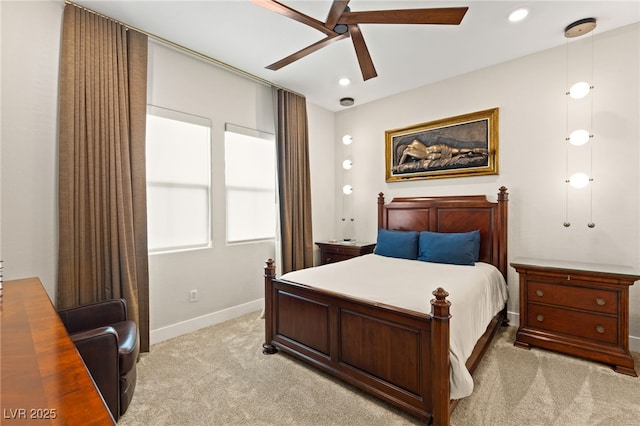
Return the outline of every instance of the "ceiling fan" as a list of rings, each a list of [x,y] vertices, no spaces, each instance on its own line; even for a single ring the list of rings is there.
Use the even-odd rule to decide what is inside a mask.
[[[336,41],[346,38],[351,37],[364,81],[378,76],[358,24],[426,24],[459,25],[469,7],[434,8],[387,10],[351,12],[348,6],[349,0],[334,0],[324,23],[274,0],[250,0],[255,4],[309,26],[326,34],[325,38],[290,55],[266,67],[268,69],[277,70],[298,60]]]

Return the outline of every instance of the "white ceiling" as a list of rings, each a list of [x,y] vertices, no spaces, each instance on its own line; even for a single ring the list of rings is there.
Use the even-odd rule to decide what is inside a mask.
[[[564,27],[577,20],[594,16],[597,20],[596,34],[640,21],[640,0],[614,1],[542,1],[538,0],[494,1],[463,0],[435,1],[412,0],[408,1],[352,0],[349,5],[352,11],[394,9],[468,6],[469,10],[459,26],[360,24],[361,29],[379,76],[363,82],[351,41],[347,39],[336,42],[277,71],[268,70],[264,67],[323,38],[324,34],[303,24],[262,8],[246,0],[172,1],[122,0],[77,0],[76,3],[132,26],[198,52],[280,86],[304,95],[308,101],[332,111],[343,110],[338,100],[343,97],[353,97],[357,105],[550,48],[565,44]],[[332,0],[283,0],[281,2],[324,23]],[[519,23],[511,23],[506,19],[511,11],[524,6],[530,10],[528,18]],[[348,77],[353,82],[347,87],[340,87],[337,82],[342,77]]]

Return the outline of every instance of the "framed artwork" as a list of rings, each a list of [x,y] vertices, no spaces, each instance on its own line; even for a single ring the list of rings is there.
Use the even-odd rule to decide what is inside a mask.
[[[385,131],[386,157],[386,182],[396,181],[485,175],[498,174],[498,108],[485,110],[415,125],[399,129]]]

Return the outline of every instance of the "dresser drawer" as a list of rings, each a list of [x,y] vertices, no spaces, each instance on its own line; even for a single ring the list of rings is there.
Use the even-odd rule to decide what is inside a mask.
[[[343,261],[344,260],[350,259],[354,257],[354,255],[342,253],[338,251],[330,251],[326,252],[321,252],[321,264],[326,264]]]
[[[360,248],[346,245],[345,246],[333,245],[331,246],[327,246],[323,248],[323,251],[330,254],[341,255],[358,255]]]
[[[616,317],[609,316],[576,311],[531,303],[527,304],[527,325],[532,328],[574,336],[583,338],[598,342],[603,342],[613,344],[619,344],[618,339],[618,321]]]
[[[562,306],[567,307],[617,315],[618,313],[618,293],[614,291],[610,291],[598,289],[577,287],[565,285],[558,285],[532,280],[528,283],[527,295],[528,301]]]

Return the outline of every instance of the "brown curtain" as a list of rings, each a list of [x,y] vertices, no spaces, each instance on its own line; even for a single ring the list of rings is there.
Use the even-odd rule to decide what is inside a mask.
[[[313,266],[313,251],[310,178],[307,113],[305,98],[282,89],[273,88],[276,107],[276,140],[280,218],[281,248],[281,272],[284,273]]]
[[[139,324],[142,351],[148,351],[149,339],[145,148],[147,59],[147,37],[112,21],[68,4],[64,12],[60,77],[59,126],[59,256],[57,298],[58,309],[120,297],[127,299],[129,317]]]

